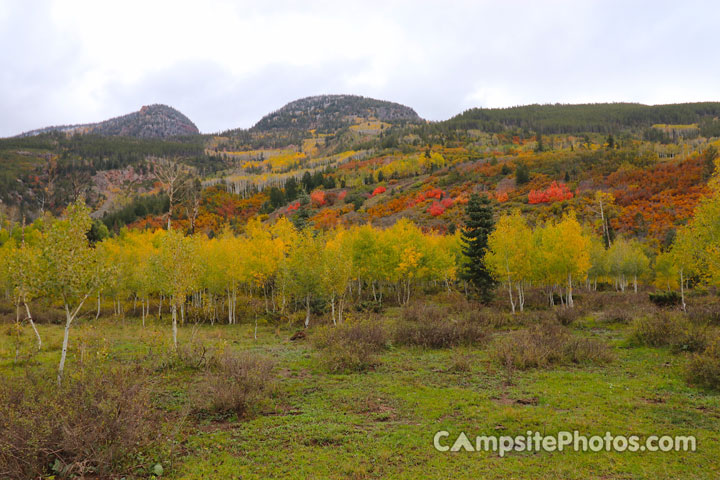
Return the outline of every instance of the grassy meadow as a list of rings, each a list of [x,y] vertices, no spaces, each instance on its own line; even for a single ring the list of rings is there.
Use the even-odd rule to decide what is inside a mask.
[[[577,313],[567,314],[561,309],[525,311],[514,316],[495,307],[481,307],[444,294],[421,299],[406,308],[388,307],[379,312],[350,312],[343,326],[332,327],[327,319],[315,319],[306,332],[282,319],[228,325],[186,324],[180,328],[178,352],[172,350],[170,324],[151,316],[143,327],[129,305],[124,319],[109,312],[98,320],[89,312],[72,328],[66,385],[89,383],[120,391],[116,398],[89,387],[78,394],[71,386],[66,394],[98,398],[125,422],[136,422],[142,433],[130,432],[132,442],[115,439],[121,446],[104,467],[94,466],[92,458],[98,452],[63,446],[48,474],[80,478],[257,479],[272,478],[565,478],[569,479],[682,478],[717,478],[720,474],[720,406],[718,393],[692,384],[687,369],[694,355],[683,342],[659,341],[650,335],[680,314],[658,309],[646,300],[646,294],[579,293]],[[698,447],[696,452],[511,452],[502,457],[492,452],[438,452],[433,446],[433,435],[440,430],[450,431],[450,445],[461,431],[469,435],[522,435],[529,430],[550,434],[576,430],[583,434],[696,435]],[[34,335],[28,326],[18,336],[6,322],[0,342],[0,370],[3,382],[0,398],[7,402],[17,384],[52,397],[52,387],[36,387],[54,376],[60,354],[63,326],[41,322],[42,351],[35,352]],[[246,370],[234,373],[221,358],[261,358],[261,385],[251,383],[241,396],[243,406],[213,401],[234,383],[248,382]],[[77,415],[69,423],[87,429],[77,435],[89,441],[97,436],[98,448],[109,439],[93,429],[97,421]],[[116,410],[124,391],[140,407],[129,421]],[[413,329],[422,323],[460,325],[454,330]],[[703,342],[716,337],[715,326],[702,323]],[[560,351],[570,338],[573,352],[556,356],[542,347]],[[24,407],[15,410],[52,413],[53,407]],[[58,408],[67,411],[85,400],[79,398]],[[145,394],[136,401],[132,395],[139,383]],[[0,421],[6,439],[13,437],[9,425]]]

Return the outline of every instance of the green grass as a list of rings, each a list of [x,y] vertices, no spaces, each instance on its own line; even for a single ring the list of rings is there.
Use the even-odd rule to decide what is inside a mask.
[[[541,479],[720,478],[720,407],[718,394],[687,387],[682,375],[688,356],[667,350],[626,346],[629,326],[603,323],[589,316],[573,327],[574,333],[606,340],[613,346],[616,361],[600,366],[585,365],[511,372],[510,376],[490,358],[488,346],[451,350],[425,350],[418,348],[392,348],[380,354],[381,365],[366,373],[328,374],[308,341],[289,342],[292,330],[264,325],[254,341],[251,325],[219,326],[183,327],[180,332],[180,342],[188,342],[191,337],[217,348],[258,351],[274,358],[277,387],[269,401],[248,419],[188,419],[174,425],[148,463],[165,462],[165,478],[181,479],[350,478],[537,478]],[[478,435],[523,435],[528,429],[552,435],[562,430],[579,430],[582,434],[695,435],[699,446],[696,452],[661,453],[563,452],[510,453],[501,459],[496,453],[438,452],[433,447],[433,435],[439,430],[449,430],[451,440],[464,430],[471,439]],[[135,357],[149,361],[171,340],[168,324],[149,324],[144,330],[137,320],[106,319],[93,326],[78,324],[72,332],[68,370],[81,369],[79,344],[85,342],[85,361],[122,362]],[[23,368],[45,369],[50,375],[59,358],[62,327],[41,325],[45,349],[29,363],[13,364],[14,348],[8,335],[0,337],[0,375],[20,374]],[[181,412],[197,370],[178,368],[157,373],[165,391],[158,401],[168,412]],[[453,367],[457,354],[470,356],[469,370],[457,372]]]

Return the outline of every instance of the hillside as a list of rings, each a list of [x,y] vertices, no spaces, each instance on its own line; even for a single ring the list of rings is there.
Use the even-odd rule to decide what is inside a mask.
[[[352,124],[358,119],[376,119],[382,122],[417,122],[421,120],[417,113],[411,108],[397,103],[352,95],[323,95],[300,99],[292,102],[278,110],[262,118],[251,130],[263,132],[282,129],[316,130],[323,133],[327,133]]]
[[[179,111],[166,105],[155,104],[142,107],[139,111],[106,120],[101,122],[77,125],[56,126],[43,128],[23,133],[20,137],[34,136],[39,134],[53,132],[92,134],[104,136],[122,136],[138,138],[167,138],[177,136],[199,134],[199,130],[191,120]]]
[[[595,195],[608,195],[608,222],[612,234],[641,238],[654,248],[665,248],[708,190],[707,185],[720,144],[719,103],[648,106],[633,104],[535,105],[505,109],[476,109],[437,123],[408,121],[419,118],[411,109],[392,103],[352,96],[327,96],[300,99],[261,119],[253,129],[228,131],[218,135],[151,139],[93,135],[67,136],[57,132],[30,137],[0,140],[0,194],[6,219],[35,218],[43,208],[58,213],[68,201],[82,192],[94,210],[113,229],[161,224],[167,209],[145,159],[149,156],[170,157],[191,166],[203,188],[201,205],[174,209],[176,225],[189,224],[188,211],[196,211],[192,223],[205,232],[218,232],[227,226],[240,231],[248,220],[257,216],[270,223],[283,216],[302,226],[326,229],[339,225],[391,225],[401,218],[408,218],[425,230],[453,232],[462,224],[464,207],[471,193],[483,192],[495,200],[498,212],[519,208],[535,222],[555,218],[572,209],[587,223],[597,223]],[[121,128],[119,119],[105,131]]]
[[[694,124],[707,123],[720,115],[720,102],[704,102],[698,103],[659,105],[646,105],[631,103],[621,103],[530,105],[505,108],[476,108],[468,110],[442,123],[452,128],[473,129],[496,132],[511,128],[520,128],[547,133],[572,133],[591,132],[608,133],[626,129],[646,128],[656,124]]]

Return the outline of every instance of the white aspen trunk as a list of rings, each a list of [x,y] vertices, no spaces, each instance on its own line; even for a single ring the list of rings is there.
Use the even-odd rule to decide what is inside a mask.
[[[280,308],[281,313],[284,313],[286,304],[285,287],[284,281],[283,284],[281,292],[282,293],[281,310]]]
[[[172,328],[173,342],[174,348],[176,351],[178,346],[177,337],[177,310],[176,303],[174,300],[172,303]]]
[[[66,322],[61,353],[61,357],[59,365],[57,381],[59,386],[61,386],[67,352],[69,337],[69,332],[72,322],[79,311],[90,294],[88,292],[79,304],[75,311],[71,313],[69,306],[65,301]]]
[[[227,291],[228,301],[227,303],[228,307],[228,324],[232,324],[232,301],[231,294],[230,290]]]
[[[145,299],[143,298],[142,300],[141,298],[142,316],[142,327],[145,328],[146,307]]]
[[[638,285],[637,276],[635,273],[633,282],[634,284],[634,293],[638,294]]]
[[[254,334],[254,339],[257,340],[257,336],[258,320],[257,313],[255,316]]]
[[[101,312],[101,295],[100,291],[98,291],[97,300],[97,308],[95,320],[98,320],[99,317]]]
[[[40,335],[32,318],[29,307],[26,301],[24,299],[23,301],[28,318],[28,320],[36,336],[37,340],[37,347],[39,351],[42,347],[42,341]]]
[[[343,318],[344,298],[344,294],[343,296],[339,298],[338,305],[338,323],[343,323]]]
[[[507,283],[508,287],[509,298],[511,306],[511,310],[514,315],[515,312],[515,305],[512,292],[512,284],[509,279]]]
[[[525,299],[524,296],[524,292],[522,283],[518,283],[517,285],[518,295],[518,300],[519,310],[522,312],[524,309],[524,303]]]
[[[267,292],[267,288],[265,284],[263,286],[263,292],[265,307],[265,312],[268,313],[269,313],[269,305]]]
[[[275,288],[274,281],[270,288],[272,311],[273,313],[277,312],[277,305]]]
[[[184,326],[184,310],[185,312],[184,306],[185,306],[184,302],[180,304],[181,324],[182,325]]]
[[[686,312],[686,307],[684,291],[684,281],[683,270],[681,267],[680,272],[680,278],[681,298],[681,302],[682,310]]]
[[[335,294],[333,293],[331,297],[331,310],[332,320],[334,325],[338,325],[337,324],[335,316]]]
[[[310,319],[310,294],[306,295],[306,309],[305,328],[307,328],[308,327]]]
[[[61,357],[58,370],[57,382],[59,387],[61,385],[63,376],[67,352],[69,337],[69,332],[72,321],[70,312],[68,307],[66,303],[65,307],[66,313],[66,324],[64,330],[64,334],[61,353]]]
[[[572,295],[572,287],[573,289],[572,283],[572,279],[571,274],[568,274],[568,282],[567,301],[567,305],[570,309],[574,307],[574,303]]]

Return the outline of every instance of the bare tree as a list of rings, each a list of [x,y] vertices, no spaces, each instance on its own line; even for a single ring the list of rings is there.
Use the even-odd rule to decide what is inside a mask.
[[[202,196],[202,185],[200,181],[197,177],[195,177],[186,183],[186,192],[184,193],[185,201],[185,207],[186,215],[189,221],[189,234],[195,234],[195,225],[199,212]]]
[[[167,229],[170,230],[171,226],[171,220],[174,205],[181,200],[182,195],[185,193],[185,188],[191,177],[191,169],[190,167],[175,160],[162,157],[149,157],[148,160],[152,167],[154,175],[158,181],[162,184],[169,198],[169,208]]]

